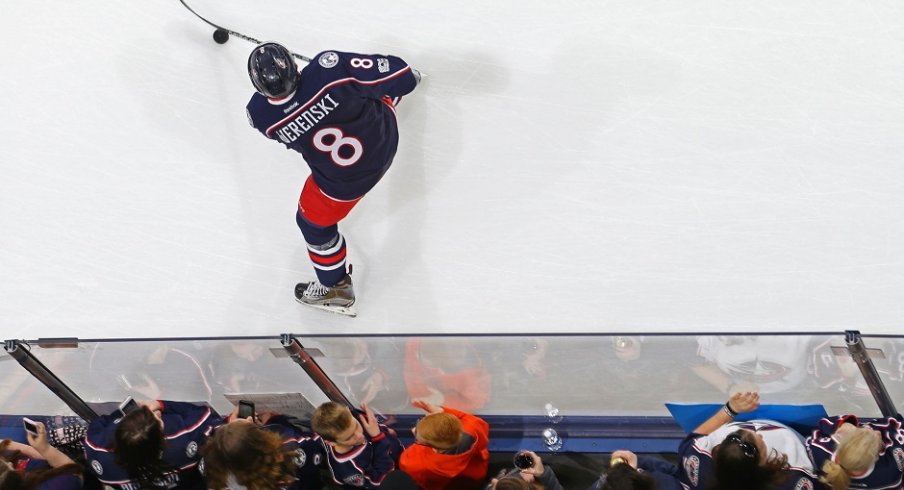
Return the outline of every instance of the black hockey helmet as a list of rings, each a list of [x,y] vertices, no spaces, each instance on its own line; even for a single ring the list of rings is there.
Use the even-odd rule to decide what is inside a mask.
[[[248,70],[252,83],[258,92],[269,98],[282,98],[291,94],[297,87],[299,75],[298,70],[291,53],[286,47],[274,42],[266,42],[256,47],[249,56],[248,63]]]

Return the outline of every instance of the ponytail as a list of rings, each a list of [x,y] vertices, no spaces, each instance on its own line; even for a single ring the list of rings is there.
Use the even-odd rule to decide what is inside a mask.
[[[848,489],[851,479],[850,477],[843,467],[836,463],[828,459],[822,466],[822,471],[824,475],[820,476],[819,480],[823,483],[831,486],[832,490],[844,490]]]
[[[835,490],[843,490],[848,488],[852,475],[861,475],[877,462],[883,444],[876,431],[869,427],[857,427],[841,432],[836,432],[836,439],[838,443],[833,459],[824,463],[822,470],[825,475],[819,480],[828,484]]]

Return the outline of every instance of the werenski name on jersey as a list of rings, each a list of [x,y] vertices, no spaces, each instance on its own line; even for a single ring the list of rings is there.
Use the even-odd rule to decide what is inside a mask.
[[[285,144],[289,144],[295,141],[299,137],[305,134],[308,130],[312,129],[314,125],[339,106],[339,103],[333,99],[329,92],[316,102],[303,111],[282,127],[275,131],[276,136]]]

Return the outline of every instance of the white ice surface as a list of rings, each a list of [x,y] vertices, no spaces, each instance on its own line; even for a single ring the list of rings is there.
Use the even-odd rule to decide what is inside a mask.
[[[294,283],[314,276],[293,218],[299,189],[309,171],[300,156],[262,137],[247,124],[243,108],[251,92],[244,65],[251,44],[235,38],[221,47],[211,40],[211,30],[174,0],[65,2],[5,1],[0,18],[0,41],[4,47],[0,90],[0,338],[266,335],[278,333],[748,331],[832,331],[855,328],[867,333],[904,333],[904,3],[899,0],[742,2],[636,0],[444,2],[433,0],[378,0],[333,3],[275,0],[269,2],[192,0],[199,14],[255,37],[280,40],[308,57],[327,49],[397,54],[430,76],[400,107],[401,147],[389,174],[342,223],[355,273],[359,316],[352,319],[304,308],[291,298]]]

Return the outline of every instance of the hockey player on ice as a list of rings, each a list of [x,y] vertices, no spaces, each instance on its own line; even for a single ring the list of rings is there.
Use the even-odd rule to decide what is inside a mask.
[[[299,71],[289,50],[280,44],[269,42],[257,46],[248,58],[248,69],[251,80],[258,93],[254,94],[247,106],[248,121],[264,135],[301,154],[312,170],[301,191],[296,220],[305,240],[317,277],[315,281],[298,283],[295,290],[296,299],[306,305],[354,316],[355,296],[350,275],[351,267],[346,268],[346,242],[337,225],[381,178],[391,165],[398,146],[398,128],[395,111],[400,98],[414,90],[421,75],[398,57],[329,51],[318,54],[311,63]]]

